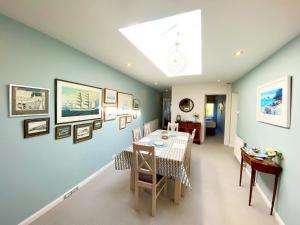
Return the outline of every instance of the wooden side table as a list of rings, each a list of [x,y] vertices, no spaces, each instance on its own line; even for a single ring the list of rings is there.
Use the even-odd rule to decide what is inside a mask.
[[[248,155],[241,147],[241,156],[240,175],[239,186],[241,186],[242,178],[243,164],[244,162],[248,163],[251,167],[250,191],[249,196],[249,207],[251,204],[253,187],[255,183],[256,171],[262,172],[265,173],[272,174],[275,176],[275,180],[273,190],[273,194],[271,208],[270,215],[272,215],[273,211],[274,205],[277,189],[278,184],[278,180],[282,170],[281,166],[280,166],[272,161],[271,159],[267,158],[262,160],[258,160],[254,158],[255,157]]]

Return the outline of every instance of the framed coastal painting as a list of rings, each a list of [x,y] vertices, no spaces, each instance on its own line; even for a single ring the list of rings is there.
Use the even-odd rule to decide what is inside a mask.
[[[74,125],[74,131],[73,140],[74,144],[75,144],[88,140],[92,139],[93,133],[93,123],[85,123],[87,124],[82,124]]]
[[[135,109],[133,112],[133,119],[137,119],[137,111]]]
[[[290,127],[290,109],[291,99],[290,101],[291,95],[291,76],[287,76],[260,86],[257,89],[257,110],[256,117],[258,121],[275,125],[288,128]]]
[[[56,124],[60,124],[81,121],[97,119],[102,118],[102,89],[100,88],[82,84],[66,81],[57,79],[55,80],[56,96],[56,114]]]
[[[62,126],[57,126],[55,129],[55,139],[57,140],[69,137],[71,136],[71,130],[72,126],[70,125],[66,125]]]
[[[93,130],[101,129],[102,127],[102,120],[100,119],[96,120],[93,122]]]
[[[112,89],[105,88],[104,91],[104,103],[109,104],[116,104],[117,102],[117,91]]]
[[[117,107],[113,106],[105,106],[104,109],[104,121],[108,121],[115,120],[117,116]]]
[[[42,135],[49,134],[50,128],[50,118],[39,118],[37,119],[30,119],[24,120],[24,138],[28,138]]]
[[[123,117],[119,117],[119,130],[126,128],[127,119],[126,116],[121,116]]]
[[[133,109],[133,95],[131,94],[120,92],[118,92],[117,103],[118,115],[124,115],[131,114]]]
[[[35,87],[19,85],[11,84],[9,86],[9,117],[25,116],[48,115],[49,113],[49,107],[50,89]]]

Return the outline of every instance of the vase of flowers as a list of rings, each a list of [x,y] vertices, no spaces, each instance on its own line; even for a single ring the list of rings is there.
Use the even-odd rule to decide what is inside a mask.
[[[198,113],[194,113],[193,116],[193,117],[196,123],[197,121],[198,123],[198,120],[200,117]]]

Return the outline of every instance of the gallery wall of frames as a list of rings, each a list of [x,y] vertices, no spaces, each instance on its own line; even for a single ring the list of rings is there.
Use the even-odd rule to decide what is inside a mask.
[[[133,94],[119,91],[109,88],[102,88],[59,79],[55,79],[55,88],[54,92],[55,96],[55,128],[55,140],[73,137],[74,144],[93,139],[93,131],[102,128],[102,123],[118,119],[118,125],[117,129],[121,130],[126,128],[126,124],[131,123],[138,117],[138,113],[140,106],[140,99],[134,98]],[[49,112],[51,89],[23,85],[9,84],[9,117],[37,117],[23,120],[23,126],[24,138],[30,138],[50,134],[50,116]]]

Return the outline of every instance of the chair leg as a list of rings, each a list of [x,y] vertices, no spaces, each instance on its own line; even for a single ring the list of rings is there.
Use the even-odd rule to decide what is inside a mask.
[[[154,218],[156,215],[156,189],[157,188],[153,187],[152,192],[152,210],[151,214]]]
[[[168,187],[167,182],[168,182],[167,178],[166,178],[164,190],[164,196],[167,196],[167,185]]]
[[[138,185],[135,185],[135,191],[134,189],[135,193],[135,210],[138,211],[139,211],[139,189]]]

